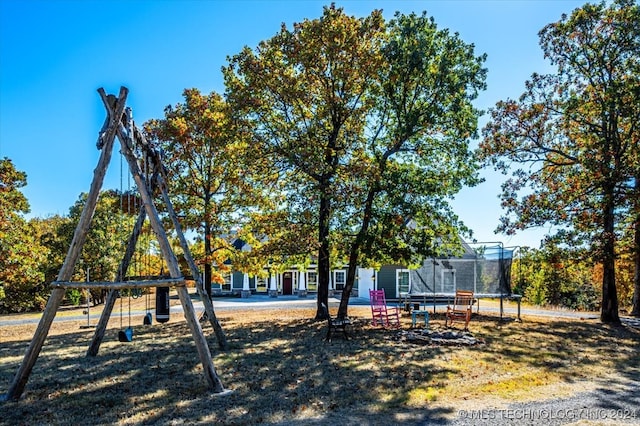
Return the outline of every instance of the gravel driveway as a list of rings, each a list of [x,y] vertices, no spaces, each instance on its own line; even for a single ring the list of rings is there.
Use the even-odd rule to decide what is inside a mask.
[[[640,384],[636,381],[627,380],[626,385],[616,384],[614,389],[604,386],[592,391],[579,393],[571,397],[562,399],[512,404],[504,409],[489,408],[471,411],[459,410],[457,419],[449,424],[456,425],[559,425],[576,424],[631,424],[640,425]]]

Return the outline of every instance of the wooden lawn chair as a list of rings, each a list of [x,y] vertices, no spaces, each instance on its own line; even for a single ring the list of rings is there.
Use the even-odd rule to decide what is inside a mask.
[[[472,312],[472,308],[474,301],[474,292],[465,290],[457,290],[455,294],[453,305],[448,305],[445,317],[445,327],[452,326],[455,321],[464,321],[464,330],[468,332],[468,325],[470,321]]]
[[[371,308],[372,312],[372,325],[376,326],[380,325],[384,327],[400,328],[400,307],[388,307],[386,303],[385,293],[384,290],[369,290]]]
[[[351,323],[349,318],[341,319],[336,318],[332,318],[326,305],[323,302],[320,307],[327,318],[328,324],[327,336],[326,334],[325,340],[331,342],[332,331],[333,332],[343,331],[342,332],[346,341],[350,339],[347,333],[347,328]]]

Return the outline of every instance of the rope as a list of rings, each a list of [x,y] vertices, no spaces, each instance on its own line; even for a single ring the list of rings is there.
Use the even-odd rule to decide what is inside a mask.
[[[122,295],[119,289],[118,292],[120,300],[120,329],[124,328],[123,327],[123,322],[122,318],[123,310]]]
[[[122,200],[123,194],[122,195],[123,188],[123,156],[121,151],[120,154],[120,217],[122,217],[123,207],[123,198]],[[122,293],[119,289],[118,292],[120,299],[120,329],[124,328],[123,327],[123,308]],[[121,236],[122,230],[122,222],[120,219],[118,222],[118,232]],[[121,271],[122,276],[118,278],[123,280],[126,275],[126,271]]]
[[[124,182],[123,173],[123,155],[121,150],[120,155],[120,218],[121,218],[124,211],[123,192],[123,180]],[[118,222],[118,230],[121,235],[122,229],[122,218]],[[123,276],[126,276],[126,271],[122,271]],[[125,243],[123,240],[122,242],[123,246]]]
[[[129,218],[131,211],[131,172],[129,168],[127,168],[127,190],[126,194],[127,198],[127,213],[122,215],[124,221]],[[128,327],[131,328],[131,298],[133,289],[128,289]],[[133,234],[133,224],[130,228],[129,236]],[[122,159],[122,153],[121,156]],[[129,226],[126,227],[129,228]]]

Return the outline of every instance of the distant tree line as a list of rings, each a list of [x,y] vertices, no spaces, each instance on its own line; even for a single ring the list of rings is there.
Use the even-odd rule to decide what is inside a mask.
[[[11,159],[3,158],[0,162],[0,251],[0,312],[5,313],[43,310],[50,293],[49,284],[56,279],[65,258],[86,199],[86,194],[81,194],[66,216],[56,216],[26,220],[23,215],[29,211],[29,203],[19,189],[26,185],[26,174],[15,169]],[[113,281],[136,216],[131,204],[136,197],[130,192],[122,192],[118,190],[106,190],[101,193],[88,237],[72,277],[72,281]],[[154,241],[147,231],[143,233],[129,271],[129,275],[157,275],[163,266],[153,247]],[[67,302],[73,304],[86,303],[86,294],[76,289],[68,289],[66,296]],[[91,299],[94,304],[104,303],[104,292],[92,290]]]

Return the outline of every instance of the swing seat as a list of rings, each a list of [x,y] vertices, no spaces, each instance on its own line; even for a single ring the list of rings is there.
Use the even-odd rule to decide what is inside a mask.
[[[152,323],[152,315],[149,311],[145,316],[143,322],[144,325],[151,325]]]
[[[118,336],[119,341],[122,342],[132,342],[133,334],[133,329],[129,326],[127,329],[119,331]]]

